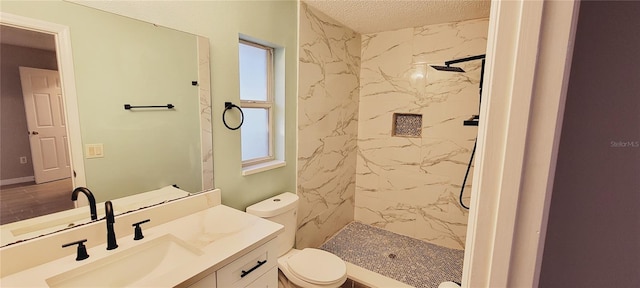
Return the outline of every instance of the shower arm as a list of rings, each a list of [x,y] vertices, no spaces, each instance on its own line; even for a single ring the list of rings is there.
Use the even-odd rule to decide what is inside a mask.
[[[485,59],[486,55],[487,54],[483,54],[481,55],[472,56],[464,58],[463,58],[447,61],[445,63],[446,66],[451,66],[449,65],[454,64],[466,62],[476,60]]]

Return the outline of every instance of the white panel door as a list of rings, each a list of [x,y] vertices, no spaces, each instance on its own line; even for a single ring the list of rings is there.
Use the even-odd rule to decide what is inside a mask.
[[[64,104],[58,71],[24,67],[20,67],[20,73],[24,99],[34,170],[35,183],[42,183],[67,178],[71,176],[70,160],[64,110]]]

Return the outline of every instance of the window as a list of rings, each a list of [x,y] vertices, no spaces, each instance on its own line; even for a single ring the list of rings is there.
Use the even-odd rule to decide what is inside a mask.
[[[254,165],[274,160],[273,122],[274,90],[273,80],[274,54],[273,48],[246,41],[240,39],[239,48],[240,105],[244,112],[244,122],[241,131],[242,161],[243,167]]]

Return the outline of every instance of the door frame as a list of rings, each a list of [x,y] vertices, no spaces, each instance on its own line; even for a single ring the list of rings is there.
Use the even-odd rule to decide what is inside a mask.
[[[486,75],[483,89],[487,96],[482,103],[478,139],[478,153],[475,166],[466,242],[462,281],[463,287],[537,287],[540,273],[558,149],[578,16],[579,0],[518,0],[506,1],[492,0],[487,51]]]
[[[10,26],[22,29],[35,31],[53,35],[55,39],[57,63],[60,75],[63,97],[66,121],[67,125],[66,128],[69,141],[69,151],[72,173],[72,179],[73,187],[86,186],[86,182],[84,165],[79,113],[73,65],[72,50],[69,27],[63,25],[16,15],[0,11],[0,23]],[[81,206],[86,203],[76,203]]]

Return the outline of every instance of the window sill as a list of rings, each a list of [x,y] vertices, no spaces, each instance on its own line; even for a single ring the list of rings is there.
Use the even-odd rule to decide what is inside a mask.
[[[266,171],[286,166],[286,162],[281,160],[274,160],[267,162],[258,164],[245,167],[243,167],[242,172],[242,176],[246,176]]]

